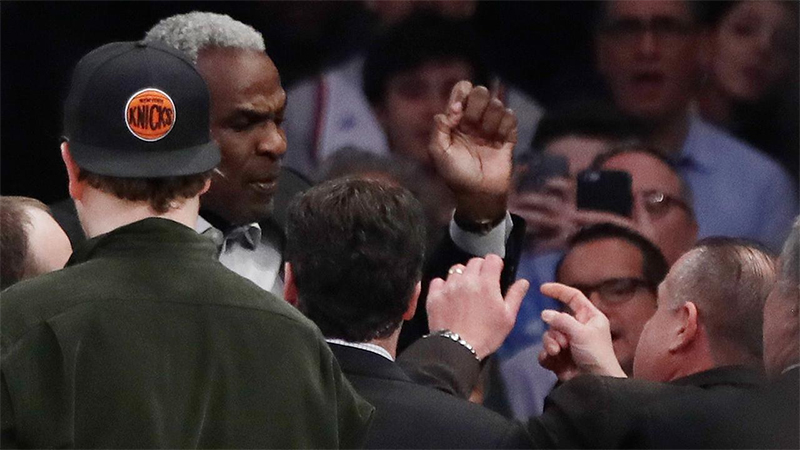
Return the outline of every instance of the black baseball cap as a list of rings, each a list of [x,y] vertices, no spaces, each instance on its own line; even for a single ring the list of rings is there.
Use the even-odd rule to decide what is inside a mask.
[[[152,178],[198,174],[212,169],[220,163],[219,147],[211,140],[209,124],[209,92],[206,84],[190,60],[181,52],[159,43],[129,42],[116,42],[101,46],[84,56],[75,67],[64,111],[64,139],[68,141],[70,152],[77,165],[81,168],[100,175],[137,178]]]

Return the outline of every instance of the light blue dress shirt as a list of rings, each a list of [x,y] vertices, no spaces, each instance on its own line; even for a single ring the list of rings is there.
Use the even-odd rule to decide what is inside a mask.
[[[699,238],[716,235],[748,238],[756,240],[776,251],[780,251],[798,211],[797,187],[793,179],[774,161],[763,153],[692,114],[688,134],[677,162],[679,173],[692,189],[695,210],[699,227]]]

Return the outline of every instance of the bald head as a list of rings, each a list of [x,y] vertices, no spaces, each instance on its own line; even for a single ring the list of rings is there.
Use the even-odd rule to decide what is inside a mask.
[[[697,237],[698,227],[693,212],[691,191],[668,160],[661,156],[658,150],[640,143],[633,143],[615,147],[608,152],[599,156],[592,164],[597,169],[625,171],[631,175],[634,201],[633,219],[643,230],[647,230],[648,238],[656,244],[670,264],[675,263],[679,257],[693,246]]]
[[[776,268],[774,259],[765,248],[753,242],[730,238],[708,238],[701,241],[676,263],[666,281],[671,296],[669,301],[676,305],[690,301],[697,305],[700,319],[707,330],[715,361],[719,365],[726,363],[742,363],[762,360],[762,318],[765,301],[776,280]]]

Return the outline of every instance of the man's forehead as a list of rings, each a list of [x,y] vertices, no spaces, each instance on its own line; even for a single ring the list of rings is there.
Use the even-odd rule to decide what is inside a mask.
[[[646,189],[675,190],[672,195],[680,195],[680,179],[676,172],[668,165],[665,162],[654,156],[643,152],[626,152],[609,158],[603,165],[603,169],[609,169],[622,170],[630,173],[633,179],[634,188]]]
[[[655,17],[670,17],[677,18],[692,19],[692,13],[689,5],[686,1],[676,0],[618,0],[604,2],[604,10],[606,20],[616,20],[629,18],[634,19],[647,19]]]
[[[572,268],[572,277],[588,273],[590,268],[594,274],[607,278],[642,276],[641,251],[633,244],[622,238],[610,236],[579,243],[570,248],[565,257],[565,264],[561,272],[567,272],[563,269]],[[576,264],[570,264],[573,260]]]

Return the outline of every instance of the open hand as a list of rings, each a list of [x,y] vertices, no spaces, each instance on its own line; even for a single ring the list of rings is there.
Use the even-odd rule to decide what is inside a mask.
[[[430,331],[447,329],[457,333],[475,349],[478,357],[482,359],[497,350],[513,328],[521,303],[529,287],[528,280],[518,280],[508,290],[505,298],[501,295],[500,283],[503,261],[499,256],[491,254],[483,258],[473,258],[466,265],[458,264],[451,269],[446,281],[438,277],[431,281],[427,298],[427,309]]]

